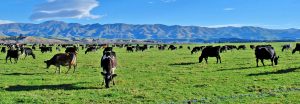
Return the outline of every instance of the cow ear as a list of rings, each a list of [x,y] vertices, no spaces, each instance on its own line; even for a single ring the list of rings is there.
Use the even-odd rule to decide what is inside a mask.
[[[47,63],[47,61],[44,61],[44,63]]]
[[[117,76],[117,74],[113,74],[112,76],[113,78]]]
[[[279,59],[279,55],[277,58]]]
[[[104,76],[105,76],[105,73],[103,72],[100,73]]]

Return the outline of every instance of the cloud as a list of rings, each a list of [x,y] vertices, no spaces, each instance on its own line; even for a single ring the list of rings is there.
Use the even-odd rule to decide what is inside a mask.
[[[235,10],[235,8],[225,8],[222,10],[229,11]]]
[[[14,21],[6,20],[0,20],[0,24],[5,24],[16,23]]]
[[[95,9],[94,8],[99,6],[99,2],[95,0],[47,0],[47,2],[39,5],[36,8],[33,12],[33,13],[30,17],[31,20],[41,20],[55,18],[87,18],[94,19],[102,17],[99,15],[95,15],[91,14],[91,10]]]

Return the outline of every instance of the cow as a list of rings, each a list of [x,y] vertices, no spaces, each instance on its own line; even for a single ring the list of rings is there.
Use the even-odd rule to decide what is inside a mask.
[[[287,50],[291,48],[291,44],[284,44],[286,45],[282,45],[282,52],[285,50]]]
[[[250,47],[252,50],[255,49],[255,45],[250,45]]]
[[[179,46],[179,49],[182,49],[183,47],[184,46]]]
[[[172,45],[170,45],[168,49],[169,50],[176,50],[178,48],[176,46]]]
[[[42,53],[48,52],[52,52],[52,47],[46,47],[42,46],[44,47],[40,47]]]
[[[43,62],[46,63],[46,67],[48,70],[51,65],[57,66],[56,67],[56,69],[55,74],[58,70],[60,75],[61,72],[60,66],[68,66],[68,72],[67,70],[66,75],[70,70],[73,65],[74,70],[73,72],[74,74],[77,66],[77,54],[75,53],[60,53],[55,55],[49,60]]]
[[[126,47],[127,52],[133,52],[133,47],[128,46],[127,49]]]
[[[66,47],[65,53],[76,53],[77,51],[77,47],[75,46],[71,47]]]
[[[32,47],[33,50],[36,50],[36,48],[34,44]]]
[[[113,51],[113,47],[107,47],[105,49],[104,47],[103,54],[104,56],[105,52],[108,52]]]
[[[2,47],[1,50],[2,53],[6,53],[6,47]]]
[[[276,54],[274,48],[271,46],[256,46],[255,51],[256,60],[257,66],[258,68],[258,62],[260,58],[262,64],[263,64],[264,67],[265,65],[263,60],[266,59],[270,59],[273,67],[274,63],[275,63],[276,66],[278,63],[279,56],[276,56]]]
[[[117,64],[116,53],[112,51],[105,51],[101,59],[101,66],[103,70],[101,73],[103,77],[103,79],[104,79],[102,84],[103,86],[105,82],[105,87],[108,88],[111,86],[109,85],[112,80],[114,86],[115,84],[114,78],[118,75],[113,72],[115,71]]]
[[[239,46],[238,46],[237,50],[241,50],[241,49],[245,50],[246,48],[246,46],[245,45],[241,45]]]
[[[27,47],[23,47],[25,48],[21,48],[21,54],[25,54],[24,60],[28,55],[30,55],[34,58],[32,59],[35,59],[35,54],[34,54],[32,49]]]
[[[7,51],[6,60],[6,64],[9,57],[11,63],[12,63],[11,58],[14,58],[16,64],[18,60],[20,53],[19,55],[19,50],[18,49],[14,50],[15,49],[10,49]]]
[[[225,45],[227,46],[227,50],[231,50],[236,49],[238,48],[234,45]]]
[[[158,45],[158,49],[162,51],[163,50],[165,50],[165,46],[160,45],[159,47]]]
[[[293,49],[292,54],[293,54],[297,51],[299,51],[300,54],[300,43],[297,43],[295,49]]]
[[[89,46],[85,52],[86,55],[88,52],[96,52],[97,50],[97,48],[92,46],[90,48]]]
[[[208,47],[207,47],[203,49],[200,57],[199,58],[199,62],[200,64],[203,60],[204,57],[205,60],[207,64],[208,62],[207,63],[208,57],[216,57],[217,59],[217,64],[220,63],[221,63],[220,51],[221,47],[219,46],[214,47],[210,46]]]
[[[196,53],[199,51],[200,51],[206,46],[202,46],[198,47],[194,47],[191,52],[191,54]]]
[[[228,48],[227,46],[222,46],[220,50],[221,53],[226,52]]]

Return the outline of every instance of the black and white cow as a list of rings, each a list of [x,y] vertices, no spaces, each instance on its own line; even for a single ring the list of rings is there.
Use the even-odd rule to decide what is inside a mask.
[[[117,62],[116,53],[112,51],[105,51],[102,53],[104,53],[101,59],[101,66],[103,70],[101,73],[104,79],[103,84],[102,82],[102,86],[105,82],[105,87],[108,88],[110,87],[110,83],[112,80],[113,84],[114,85],[115,85],[114,78],[118,75],[114,73],[115,70],[117,66]]]

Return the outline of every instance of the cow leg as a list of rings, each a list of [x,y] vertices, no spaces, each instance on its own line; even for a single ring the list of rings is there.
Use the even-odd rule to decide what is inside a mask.
[[[113,85],[115,85],[115,82],[113,78]]]
[[[256,62],[258,68],[258,63],[259,59],[257,58],[256,57]]]
[[[217,61],[216,63],[218,64],[219,61],[218,57],[216,57]]]
[[[11,63],[12,63],[11,58],[12,57],[9,58]]]
[[[7,62],[7,61],[9,57],[6,57],[6,64]]]
[[[272,66],[274,66],[273,59],[271,59]]]
[[[261,59],[261,63],[262,63],[264,67],[265,65],[263,59]]]
[[[208,58],[205,58],[206,64],[208,64],[208,60],[207,62]]]
[[[75,65],[73,66],[74,70],[73,73],[75,73],[77,65]]]
[[[221,62],[221,57],[219,56],[218,56],[220,64]]]
[[[68,71],[66,73],[67,75],[68,73],[71,68],[71,63],[68,67]]]

